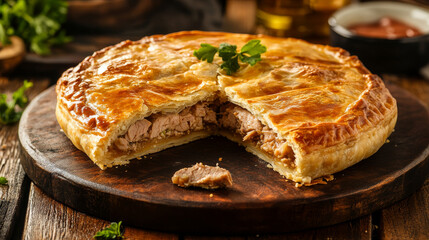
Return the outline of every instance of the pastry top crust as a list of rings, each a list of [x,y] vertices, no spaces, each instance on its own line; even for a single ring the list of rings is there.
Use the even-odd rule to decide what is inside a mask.
[[[396,116],[396,101],[390,94],[379,77],[370,73],[355,56],[351,56],[344,50],[332,47],[312,44],[301,40],[270,37],[269,36],[210,32],[191,31],[147,37],[135,42],[125,41],[114,46],[105,48],[88,57],[77,66],[66,71],[57,83],[57,117],[64,130],[78,148],[83,149],[92,159],[96,154],[87,153],[96,146],[108,146],[113,138],[126,131],[128,126],[137,120],[158,112],[177,112],[200,101],[215,98],[219,92],[230,101],[248,110],[264,123],[276,131],[280,137],[285,138],[305,152],[343,142],[376,125],[387,116]],[[267,52],[262,55],[262,60],[252,67],[242,63],[239,71],[229,76],[219,69],[222,60],[216,56],[212,64],[198,60],[193,54],[194,50],[199,48],[201,43],[208,43],[216,46],[224,42],[236,45],[238,50],[251,39],[260,39],[262,44],[267,46]],[[92,135],[86,140],[81,140],[83,135]],[[65,127],[65,120],[72,122]]]
[[[396,102],[379,77],[369,72],[363,65],[356,56],[350,56],[348,52],[343,49],[320,45],[310,44],[304,41],[295,39],[286,39],[257,36],[267,48],[267,52],[263,56],[262,61],[255,66],[243,65],[237,73],[231,76],[220,74],[219,79],[220,85],[230,101],[247,109],[265,124],[275,130],[280,136],[289,140],[289,142],[298,144],[301,150],[309,152],[320,148],[334,145],[353,137],[379,123],[387,116],[392,117],[397,115]]]
[[[131,119],[138,115],[144,117],[156,112],[167,112],[186,107],[211,96],[217,91],[216,78],[217,66],[200,61],[193,56],[193,49],[198,47],[197,43],[188,43],[182,39],[176,37],[160,36],[145,37],[137,42],[125,41],[114,46],[103,49],[86,58],[77,66],[66,71],[59,80],[57,84],[57,99],[59,104],[65,106],[71,114],[73,118],[79,122],[80,126],[91,132],[103,135],[126,119]]]

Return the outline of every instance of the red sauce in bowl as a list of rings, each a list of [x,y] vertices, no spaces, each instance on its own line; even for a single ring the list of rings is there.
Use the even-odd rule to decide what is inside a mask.
[[[389,17],[384,17],[376,22],[372,23],[366,23],[353,25],[348,28],[349,30],[358,35],[367,37],[382,38],[393,39],[411,37],[422,35],[422,33],[416,28],[407,24]]]

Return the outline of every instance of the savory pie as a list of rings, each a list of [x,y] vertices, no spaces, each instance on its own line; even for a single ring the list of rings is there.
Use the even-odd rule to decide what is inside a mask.
[[[396,102],[378,76],[370,73],[355,56],[351,56],[344,50],[327,46],[311,44],[301,40],[242,34],[192,31],[146,37],[136,42],[126,41],[98,51],[64,73],[57,83],[57,101],[56,116],[61,127],[76,147],[85,152],[93,162],[102,169],[127,163],[134,158],[215,134],[219,134],[243,145],[250,151],[269,163],[274,169],[287,178],[297,182],[308,183],[313,179],[340,171],[375,153],[383,144],[395,126],[397,115]],[[238,49],[251,39],[260,39],[267,49],[260,62],[253,66],[242,63],[238,71],[229,76],[219,67],[223,60],[216,56],[212,63],[198,60],[192,53],[204,42],[217,46],[224,42],[237,45]]]

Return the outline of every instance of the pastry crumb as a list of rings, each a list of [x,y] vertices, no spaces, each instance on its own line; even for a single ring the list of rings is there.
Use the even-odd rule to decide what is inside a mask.
[[[331,174],[329,175],[323,176],[313,180],[309,183],[295,183],[295,187],[309,186],[320,184],[324,184],[323,185],[327,184],[327,182],[334,180],[334,176]]]
[[[211,198],[215,195],[212,194],[210,194],[209,197]]]
[[[390,143],[390,140],[388,139],[386,139],[386,143]]]

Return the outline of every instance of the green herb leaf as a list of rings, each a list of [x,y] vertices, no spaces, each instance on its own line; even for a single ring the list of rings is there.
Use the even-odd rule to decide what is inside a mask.
[[[266,52],[266,48],[264,45],[260,44],[260,40],[252,40],[242,47],[240,54],[240,61],[248,63],[252,66],[256,64],[257,62],[261,60],[261,54]]]
[[[221,43],[219,49],[219,55],[222,59],[224,61],[221,65],[221,69],[224,69],[227,73],[227,75],[230,75],[238,70],[240,66],[239,67],[238,60],[238,56],[236,50],[237,46],[226,43]]]
[[[4,177],[0,177],[0,185],[7,185],[8,184],[8,180]]]
[[[197,57],[200,60],[206,61],[210,63],[213,61],[214,57],[214,56],[218,50],[217,48],[209,44],[202,43],[200,46],[202,47],[196,51],[195,49],[193,55]]]
[[[219,55],[222,59],[224,61],[228,61],[232,59],[233,57],[237,55],[236,48],[238,47],[235,45],[231,45],[227,43],[221,43],[219,49]]]
[[[28,99],[25,93],[26,90],[33,86],[33,83],[28,81],[24,80],[23,85],[18,90],[13,93],[12,97],[16,104],[17,105],[21,108],[24,108],[27,103],[28,103]]]
[[[110,225],[110,226],[96,233],[93,237],[93,238],[98,240],[111,239],[122,239],[124,238],[122,229],[121,228],[122,221],[117,222],[119,223],[113,222]]]
[[[29,88],[33,86],[33,83],[25,80],[23,84],[18,90],[13,93],[11,101],[7,102],[7,95],[5,94],[0,94],[0,124],[8,124],[18,122],[22,114],[22,110],[28,102],[28,99],[25,94],[25,91]],[[16,107],[22,108],[21,109],[20,111],[16,111]]]
[[[29,49],[34,52],[41,55],[46,55],[50,53],[50,49],[53,45],[66,43],[70,41],[71,37],[66,37],[62,29],[62,25],[66,20],[68,6],[66,0],[8,0],[6,1],[0,0],[0,41],[4,46],[10,43],[9,37],[15,35],[21,37],[24,41]]]
[[[218,49],[212,45],[203,43],[200,49],[194,51],[194,55],[201,60],[206,60],[210,63],[212,62],[217,51],[223,62],[220,67],[226,71],[227,75],[230,75],[235,72],[240,68],[238,61],[239,60],[252,66],[261,60],[261,54],[266,52],[266,47],[260,43],[262,41],[254,39],[255,40],[251,40],[242,47],[240,53],[237,53],[237,46],[226,43],[221,43]]]
[[[260,43],[262,41],[258,40],[254,39],[255,40],[251,40],[247,43],[241,48],[241,54],[247,54],[251,56],[258,55],[259,53],[259,55],[266,52],[266,47]]]
[[[234,56],[234,57],[226,61],[221,64],[221,68],[225,70],[228,76],[235,72],[240,68],[240,66],[238,62],[238,56]]]

